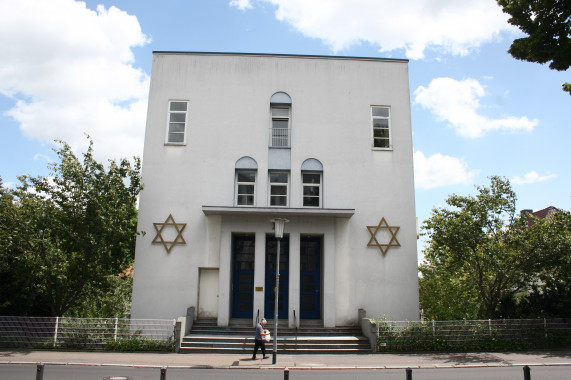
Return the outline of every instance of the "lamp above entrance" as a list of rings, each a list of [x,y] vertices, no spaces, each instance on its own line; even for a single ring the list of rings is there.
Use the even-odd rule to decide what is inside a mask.
[[[280,239],[283,238],[283,234],[285,225],[285,223],[289,222],[289,220],[281,218],[276,218],[271,220],[275,234],[276,239]]]

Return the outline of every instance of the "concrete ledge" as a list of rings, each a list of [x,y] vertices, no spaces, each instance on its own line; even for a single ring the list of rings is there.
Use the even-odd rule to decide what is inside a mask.
[[[362,334],[369,340],[371,347],[371,352],[376,354],[377,350],[377,332],[376,323],[371,319],[366,317],[366,311],[363,309],[358,309],[358,317],[359,325],[361,328]]]

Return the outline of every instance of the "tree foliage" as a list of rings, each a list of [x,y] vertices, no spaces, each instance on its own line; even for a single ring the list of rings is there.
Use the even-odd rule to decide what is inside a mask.
[[[420,299],[426,317],[433,319],[494,318],[505,316],[506,306],[531,296],[533,287],[554,291],[563,289],[570,284],[571,226],[568,212],[560,212],[545,220],[535,220],[530,227],[527,216],[515,216],[516,197],[508,180],[498,177],[491,177],[490,187],[477,187],[477,196],[452,195],[446,201],[449,207],[433,209],[431,217],[424,222],[423,229],[429,240],[425,252],[425,262],[418,267],[422,275],[420,282]]]
[[[532,256],[539,264],[536,272],[532,275],[525,291],[503,301],[501,315],[507,317],[524,317],[528,318],[543,317],[554,317],[567,316],[571,314],[571,212],[560,210],[543,219],[536,218],[532,216],[522,216],[510,230],[510,238],[513,242],[520,255]]]
[[[554,70],[565,71],[571,66],[571,0],[496,0],[504,12],[510,15],[509,23],[516,26],[529,36],[514,40],[508,51],[516,59],[544,64],[550,62],[549,67]],[[565,83],[562,88],[571,94],[571,87],[570,83]]]
[[[88,284],[85,291],[76,304],[65,313],[65,316],[85,318],[104,318],[127,317],[130,313],[130,308],[133,280],[133,266],[131,265],[121,273],[114,275],[105,276],[92,283]]]
[[[49,177],[20,176],[20,184],[16,190],[2,189],[0,260],[3,264],[0,268],[2,299],[0,303],[0,313],[6,315],[44,315],[61,316],[83,298],[90,287],[97,286],[108,276],[119,274],[133,262],[137,220],[136,199],[141,189],[140,160],[135,157],[133,166],[126,158],[119,161],[110,160],[107,168],[93,158],[93,143],[90,139],[89,147],[81,160],[76,157],[67,143],[59,141],[61,147],[56,152],[60,161],[49,165],[51,172]]]

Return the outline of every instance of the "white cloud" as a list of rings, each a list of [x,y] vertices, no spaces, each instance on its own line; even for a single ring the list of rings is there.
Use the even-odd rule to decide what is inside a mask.
[[[479,172],[476,170],[470,170],[465,162],[457,158],[443,155],[439,153],[427,157],[420,151],[414,151],[414,164],[415,186],[418,189],[430,189],[452,185],[465,184],[472,184],[474,176]]]
[[[85,148],[87,144],[85,133],[91,135],[95,143],[95,153],[99,159],[141,155],[144,134],[149,78],[143,71],[132,66],[134,58],[131,48],[148,43],[148,38],[142,33],[137,18],[114,7],[107,9],[100,5],[95,12],[87,9],[85,3],[68,0],[39,1],[35,0],[1,0],[0,5],[0,43],[2,50],[0,57],[0,93],[16,100],[16,106],[4,113],[20,123],[20,128],[27,137],[50,142],[55,139],[65,140],[76,150]]]
[[[553,174],[549,174],[542,176],[541,176],[536,172],[535,171],[531,171],[531,172],[526,173],[523,178],[516,176],[510,180],[512,182],[519,185],[534,184],[534,183],[543,182],[556,177],[557,176]]]
[[[368,42],[385,52],[404,48],[407,57],[414,59],[422,58],[426,49],[433,48],[443,52],[462,56],[485,42],[494,39],[502,30],[514,30],[507,22],[508,16],[503,13],[495,1],[487,0],[460,1],[456,0],[402,0],[397,3],[390,0],[338,0],[318,1],[296,0],[257,0],[277,5],[276,19],[289,23],[306,36],[320,39],[334,50],[339,51],[362,42]]]
[[[251,0],[231,0],[229,4],[231,6],[237,8],[241,10],[251,9],[253,7],[250,1]]]
[[[39,154],[34,155],[34,158],[32,158],[36,161],[41,159],[49,163],[55,161],[50,157],[46,155],[38,153]]]
[[[438,120],[449,122],[451,127],[455,129],[458,134],[465,137],[474,138],[483,136],[487,131],[498,130],[510,132],[523,131],[531,131],[538,123],[537,119],[530,120],[527,116],[520,117],[508,116],[495,119],[482,115],[480,109],[480,99],[486,95],[485,89],[476,79],[467,79],[460,81],[450,78],[442,77],[433,79],[428,87],[420,86],[414,91],[414,102],[435,114]]]

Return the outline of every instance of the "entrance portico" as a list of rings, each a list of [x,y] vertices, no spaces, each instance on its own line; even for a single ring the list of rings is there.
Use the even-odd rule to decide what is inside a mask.
[[[336,236],[344,231],[338,231],[336,219],[349,219],[354,214],[354,209],[285,209],[250,207],[221,207],[203,206],[203,211],[206,216],[218,216],[213,223],[209,223],[209,228],[219,229],[211,234],[220,236],[220,267],[218,309],[218,326],[228,326],[231,318],[251,318],[253,324],[257,318],[273,318],[274,291],[272,278],[275,274],[275,240],[270,221],[272,217],[286,217],[291,221],[287,224],[282,246],[280,265],[280,303],[284,309],[279,312],[279,319],[286,319],[289,327],[300,326],[300,319],[323,320],[323,327],[335,327],[336,302],[335,275]]]

